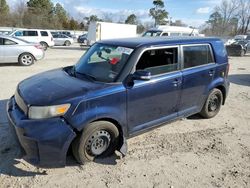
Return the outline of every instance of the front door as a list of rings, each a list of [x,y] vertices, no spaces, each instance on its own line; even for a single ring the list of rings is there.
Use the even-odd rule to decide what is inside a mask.
[[[138,132],[152,127],[177,117],[177,104],[180,97],[180,91],[182,79],[182,74],[180,70],[178,54],[179,48],[177,47],[167,47],[169,48],[151,49],[145,50],[136,66],[136,70],[142,70],[150,72],[152,76],[151,80],[147,81],[134,81],[133,87],[127,89],[127,113],[128,127],[130,135],[136,134]]]

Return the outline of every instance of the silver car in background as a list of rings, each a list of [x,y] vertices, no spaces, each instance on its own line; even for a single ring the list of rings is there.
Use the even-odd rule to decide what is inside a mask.
[[[68,36],[64,34],[55,33],[57,34],[52,33],[53,38],[56,46],[69,46],[74,43],[74,39],[71,37]]]
[[[0,35],[0,63],[19,63],[20,65],[27,66],[31,65],[36,61],[42,59],[44,56],[44,51],[41,45],[39,44],[34,43],[30,43],[24,40],[4,35]]]

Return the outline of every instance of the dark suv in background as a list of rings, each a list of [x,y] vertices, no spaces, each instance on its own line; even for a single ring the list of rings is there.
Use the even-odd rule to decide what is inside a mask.
[[[226,51],[223,42],[216,38],[163,38],[137,38],[100,41],[94,44],[84,55],[75,66],[61,68],[36,75],[20,82],[14,96],[9,100],[7,108],[10,125],[15,128],[18,138],[30,162],[41,165],[64,165],[67,152],[72,145],[73,153],[78,162],[82,164],[111,154],[116,150],[126,153],[126,139],[142,133],[165,123],[198,113],[205,118],[211,118],[215,116],[225,102],[229,87],[228,74],[229,65]]]

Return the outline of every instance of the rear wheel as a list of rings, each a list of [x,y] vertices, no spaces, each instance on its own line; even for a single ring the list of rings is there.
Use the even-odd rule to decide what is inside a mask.
[[[48,48],[48,44],[45,42],[40,42],[41,45],[45,52]]]
[[[223,95],[221,91],[219,89],[215,88],[210,93],[203,107],[201,112],[199,113],[205,118],[211,118],[217,115],[220,110],[222,103],[223,99]]]
[[[242,57],[245,55],[245,50],[241,49],[243,50],[241,50],[239,55]]]
[[[69,41],[65,41],[64,45],[66,46],[70,46],[71,44],[71,42]]]
[[[34,59],[33,55],[32,55],[28,53],[24,53],[20,55],[18,59],[19,64],[23,66],[29,66],[33,64],[34,63]]]
[[[73,153],[75,157],[80,164],[83,164],[90,161],[94,161],[96,158],[101,157],[109,156],[109,155],[113,154],[118,144],[119,132],[116,126],[113,124],[109,122],[103,121],[99,121],[91,123],[90,123],[83,131],[81,135],[79,135],[73,143],[72,146]]]

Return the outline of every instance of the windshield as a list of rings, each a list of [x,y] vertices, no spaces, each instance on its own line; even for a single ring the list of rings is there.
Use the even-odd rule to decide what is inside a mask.
[[[96,43],[83,55],[79,61],[75,66],[75,73],[78,74],[84,75],[88,77],[90,77],[94,80],[104,82],[114,82],[117,77],[121,71],[128,59],[130,55],[133,51],[133,49],[125,47],[119,46],[115,46],[97,43]]]
[[[144,33],[143,36],[144,37],[153,37],[160,36],[162,32],[163,31],[148,31]]]

